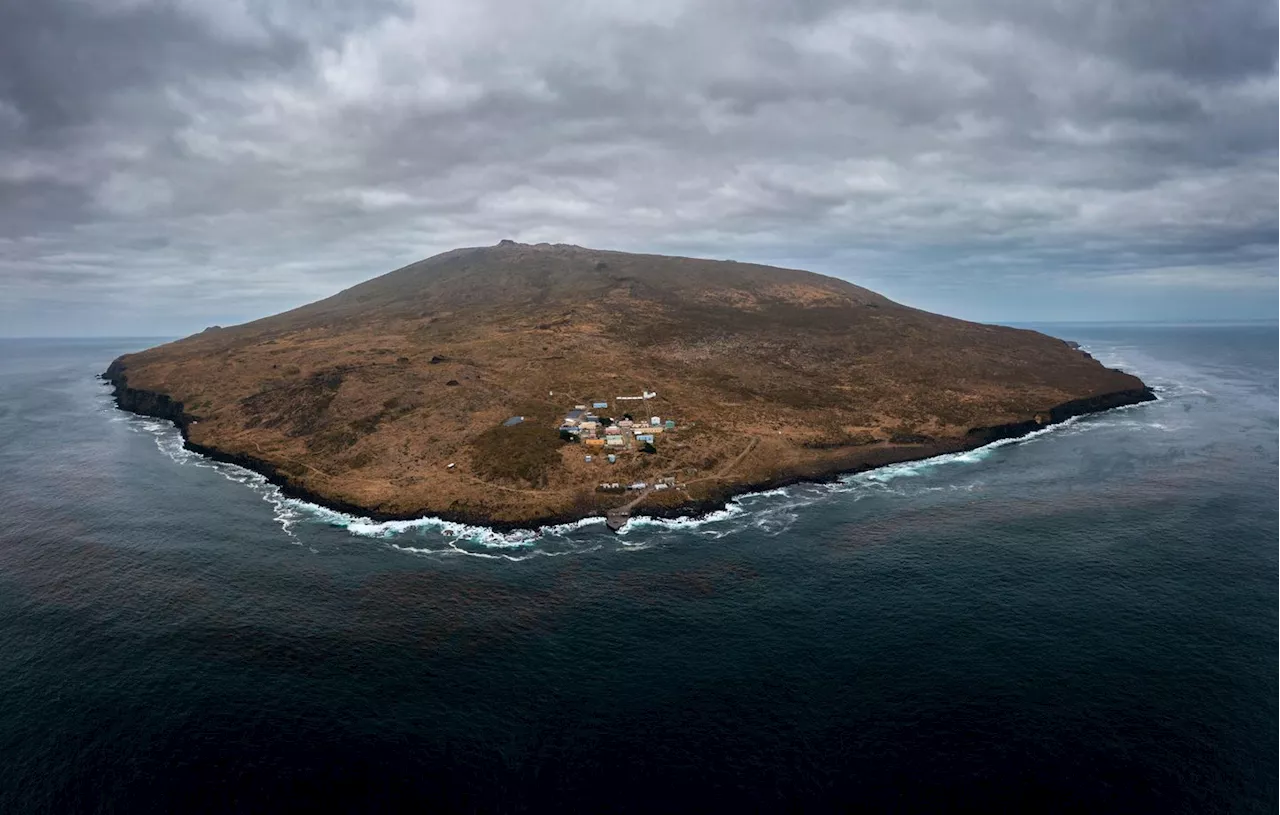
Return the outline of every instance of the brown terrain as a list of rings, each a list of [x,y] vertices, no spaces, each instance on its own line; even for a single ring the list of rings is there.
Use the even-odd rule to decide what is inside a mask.
[[[1032,331],[972,323],[908,308],[848,282],[807,272],[733,262],[619,253],[562,245],[503,243],[496,246],[454,250],[394,271],[302,308],[231,328],[218,328],[119,359],[107,370],[122,408],[176,420],[192,449],[259,470],[294,495],[377,518],[437,516],[504,527],[537,525],[632,507],[645,514],[674,514],[708,508],[739,492],[969,448],[1077,415],[1153,398],[1139,378],[1105,367],[1063,341]],[[633,444],[607,464],[603,449],[565,440],[557,429],[567,409],[606,400],[600,417],[673,420],[646,453]],[[653,482],[670,478],[676,486],[660,491],[602,492],[600,483]],[[615,401],[646,390],[657,395],[645,401]],[[511,416],[524,416],[523,424],[502,426]]]

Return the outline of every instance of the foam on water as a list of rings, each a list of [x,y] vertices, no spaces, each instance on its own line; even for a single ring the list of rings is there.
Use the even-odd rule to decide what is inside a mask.
[[[898,479],[919,477],[928,474],[938,467],[953,464],[976,464],[986,460],[999,449],[1006,446],[1031,444],[1052,433],[1060,433],[1072,429],[1081,417],[1073,417],[1061,423],[1049,426],[1017,438],[1001,439],[971,450],[940,455],[931,458],[888,465],[869,471],[843,476],[839,483],[846,487],[863,487],[887,484]]]
[[[231,464],[215,462],[185,448],[179,430],[169,421],[126,415],[122,419],[133,429],[152,435],[159,450],[177,464],[213,470],[229,480],[247,486],[273,506],[276,523],[297,543],[299,526],[308,521],[342,528],[353,536],[384,541],[397,550],[413,554],[460,554],[520,561],[535,556],[552,556],[600,549],[605,517],[595,516],[534,529],[520,529],[503,532],[485,526],[464,524],[429,516],[410,520],[380,521],[338,511],[287,496],[259,473]],[[616,538],[618,546],[631,550],[645,547],[645,541],[624,540],[628,532],[646,528],[656,534],[697,529],[745,514],[737,501],[726,508],[703,516],[671,519],[634,518]],[[732,530],[707,530],[702,534],[718,538]],[[418,545],[396,542],[412,536]],[[104,392],[105,409],[115,411]],[[781,495],[782,490],[772,490],[760,496]],[[580,541],[581,532],[596,533]],[[615,540],[611,533],[605,540]]]
[[[274,488],[251,475],[158,443],[172,428],[84,421],[88,371],[55,395],[16,402],[26,410],[55,409],[36,427],[20,421],[3,453],[11,468],[9,587],[17,613],[7,637],[14,677],[10,737],[17,745],[0,812],[107,791],[106,808],[142,812],[216,800],[293,801],[308,783],[336,802],[333,768],[363,771],[346,786],[387,798],[466,797],[495,809],[516,798],[568,808],[592,798],[642,808],[662,797],[662,778],[688,781],[693,805],[745,808],[789,788],[811,809],[837,808],[847,798],[922,810],[978,796],[978,805],[1016,796],[1088,808],[1174,811],[1221,801],[1229,811],[1276,811],[1268,715],[1273,668],[1260,653],[1275,641],[1271,493],[1276,477],[1274,345],[1256,352],[1270,367],[1230,366],[1233,343],[1193,357],[1194,332],[1155,346],[1150,363],[1162,401],[1091,416],[1015,445],[823,484],[798,484],[736,499],[737,511],[688,530],[638,525],[615,537],[597,522],[538,533],[531,545],[484,545],[441,525],[383,525],[284,500],[299,546],[272,525]],[[601,752],[629,752],[635,764],[598,779]],[[79,693],[87,646],[101,687]],[[238,729],[228,706],[266,712]],[[687,748],[717,747],[691,772]],[[1254,375],[1253,403],[1229,377]],[[255,764],[227,767],[229,742]],[[28,733],[34,713],[59,739]],[[712,702],[708,715],[690,716],[689,699]],[[92,750],[104,729],[113,733],[113,750]],[[1178,382],[1186,358],[1201,366]],[[29,380],[11,382],[22,400]]]
[[[724,508],[702,515],[671,518],[634,517],[615,535],[604,532],[604,517],[590,517],[569,523],[503,532],[484,526],[464,524],[429,516],[416,519],[380,522],[288,497],[262,475],[235,465],[215,462],[184,448],[180,433],[171,423],[147,418],[131,417],[130,426],[153,436],[159,450],[176,463],[214,470],[229,480],[249,487],[273,507],[273,518],[294,543],[301,543],[298,532],[309,522],[342,528],[352,536],[381,541],[396,551],[422,556],[459,555],[515,561],[536,557],[597,551],[608,541],[621,552],[643,550],[676,533],[693,534],[709,539],[719,539],[749,527],[776,536],[790,528],[805,507],[835,498],[859,500],[870,492],[908,494],[888,487],[893,481],[921,476],[942,465],[982,463],[998,447],[1028,443],[1044,435],[1070,428],[1075,419],[1014,439],[1000,440],[979,449],[902,463],[847,476],[832,483],[795,485],[736,496]],[[921,486],[918,491],[941,491],[957,486]]]
[[[310,523],[342,528],[351,536],[378,541],[397,551],[420,556],[462,555],[501,560],[520,561],[539,556],[549,557],[599,550],[607,545],[620,552],[645,550],[671,536],[692,534],[715,540],[748,528],[773,536],[787,531],[801,516],[803,509],[828,500],[857,501],[874,495],[904,497],[923,493],[975,489],[977,483],[919,483],[940,468],[984,463],[1005,446],[1034,444],[1053,433],[1068,435],[1099,428],[1141,428],[1175,433],[1178,427],[1162,422],[1118,418],[1120,413],[1143,409],[1143,403],[1085,417],[1076,417],[1017,438],[997,440],[980,448],[890,465],[823,483],[801,484],[740,495],[730,500],[724,508],[703,515],[672,518],[632,517],[616,535],[605,531],[605,519],[599,516],[538,528],[502,532],[486,526],[463,524],[429,516],[410,520],[380,522],[287,497],[261,474],[233,465],[215,462],[185,448],[179,431],[170,422],[128,415],[123,417],[130,427],[152,435],[160,451],[177,464],[213,469],[225,478],[247,486],[273,507],[273,518],[294,543],[302,543],[299,534]],[[1209,395],[1206,391],[1175,380],[1157,377],[1152,384],[1159,400]],[[1121,348],[1086,349],[1109,367],[1130,368]],[[113,422],[121,417],[104,389],[104,407],[112,413]]]
[[[294,530],[294,526],[303,518],[302,507],[310,505],[288,498],[262,475],[238,466],[216,462],[187,449],[176,426],[167,421],[121,413],[115,409],[104,389],[107,409],[112,411],[114,421],[118,416],[132,429],[151,435],[159,451],[176,464],[212,470],[228,480],[247,486],[273,507],[273,520],[280,525],[283,532],[296,543],[301,543]]]
[[[722,537],[728,531],[715,528],[716,525],[741,516],[746,512],[740,500],[735,499],[731,501],[722,509],[698,516],[683,516],[675,518],[656,518],[644,516],[637,516],[630,519],[617,534],[624,537],[637,529],[659,534],[694,531],[705,536],[715,538]]]

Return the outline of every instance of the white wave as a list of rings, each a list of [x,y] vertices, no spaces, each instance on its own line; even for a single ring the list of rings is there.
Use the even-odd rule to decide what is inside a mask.
[[[1140,362],[1134,363],[1127,354],[1137,353],[1142,360],[1141,350],[1133,346],[1108,346],[1097,348],[1082,344],[1082,349],[1087,351],[1102,364],[1139,376],[1150,386],[1158,401],[1194,396],[1213,396],[1210,391],[1188,382],[1186,378],[1194,378],[1194,373],[1183,366],[1165,361],[1157,361],[1147,360],[1145,365]],[[1141,407],[1145,402],[1113,409],[1117,411]],[[1170,375],[1170,366],[1184,376]]]
[[[495,560],[505,559],[500,555],[471,551],[454,546],[446,546],[442,548],[416,547],[391,543],[387,543],[388,547],[397,551],[409,554],[427,556],[448,556],[453,555],[474,557]],[[511,560],[521,560],[524,558],[505,558]]]
[[[309,519],[342,528],[353,536],[386,541],[392,548],[412,554],[460,555],[517,561],[537,556],[551,556],[598,549],[600,544],[554,551],[545,547],[550,542],[562,542],[574,532],[604,525],[605,517],[594,516],[563,524],[501,532],[490,527],[460,523],[429,516],[409,520],[383,521],[345,513],[287,496],[261,474],[238,466],[212,461],[185,448],[180,434],[171,422],[136,417],[132,425],[155,436],[158,449],[176,463],[208,468],[257,492],[273,509],[273,519],[292,540],[299,542],[295,526]],[[659,518],[640,515],[631,518],[617,534],[619,545],[632,552],[648,548],[650,540],[629,540],[634,534],[663,535],[682,532],[718,539],[750,527],[776,536],[791,526],[799,517],[797,510],[837,494],[918,475],[945,463],[980,463],[994,448],[1027,441],[1044,434],[1062,429],[1076,421],[1072,419],[1019,438],[999,440],[983,447],[917,461],[899,463],[848,476],[831,483],[797,485],[746,493],[730,499],[724,508],[700,515]],[[390,542],[412,534],[438,536],[439,548]],[[476,550],[458,544],[471,544]]]
[[[780,487],[758,492],[749,493],[738,497],[740,501],[744,499],[755,499],[771,497],[789,497],[792,487]]]
[[[489,560],[504,560],[512,562],[520,562],[537,557],[557,557],[565,555],[579,554],[600,549],[601,545],[597,544],[577,549],[558,551],[542,549],[528,549],[516,554],[499,551],[495,552],[471,550],[458,545],[456,541],[445,539],[443,547],[435,548],[424,546],[413,546],[389,542],[385,544],[390,548],[408,554],[423,556],[462,556],[479,558]]]
[[[591,516],[575,521],[544,527],[541,530],[543,534],[556,535],[564,535],[574,531],[588,527],[604,525],[607,522],[605,516]]]
[[[429,530],[455,540],[463,540],[493,548],[519,548],[531,546],[539,540],[551,537],[562,537],[580,529],[605,524],[605,517],[594,516],[563,524],[551,525],[537,529],[519,529],[506,532],[501,532],[489,527],[459,523],[430,516],[409,520],[379,522],[371,519],[328,510],[312,504],[305,504],[318,510],[317,515],[325,515],[352,534],[365,537],[381,538],[394,537],[413,531]]]
[[[280,489],[259,473],[234,465],[214,461],[187,449],[177,427],[168,421],[125,414],[127,426],[136,431],[150,434],[161,453],[177,464],[212,470],[228,480],[247,486],[259,494],[262,499],[273,507],[273,520],[281,526],[283,532],[296,543],[301,543],[292,527],[302,518],[295,505],[302,503],[286,497]]]
[[[929,458],[886,465],[878,468],[841,477],[840,482],[846,486],[882,485],[901,478],[909,478],[921,476],[938,467],[953,464],[970,464],[979,463],[987,459],[1000,448],[1013,445],[1023,445],[1033,443],[1052,433],[1061,433],[1075,428],[1082,417],[1071,417],[1064,421],[1015,438],[1000,439],[970,450],[944,454]]]
[[[429,516],[408,520],[381,522],[288,497],[261,474],[233,465],[216,462],[185,449],[180,433],[170,422],[141,417],[127,417],[131,425],[155,436],[158,449],[175,462],[209,468],[256,491],[273,507],[273,519],[292,540],[299,542],[296,527],[309,520],[340,527],[355,537],[381,540],[398,551],[418,555],[456,555],[520,561],[539,556],[552,557],[601,549],[598,535],[576,540],[573,535],[605,525],[605,517],[594,516],[563,524],[501,532],[490,527],[460,523]],[[908,494],[889,486],[892,482],[921,476],[941,466],[982,463],[1001,447],[1030,444],[1052,433],[1073,433],[1104,424],[1096,422],[1099,414],[1086,417],[1075,417],[1016,438],[1002,439],[974,449],[890,465],[841,477],[833,482],[801,484],[742,494],[729,500],[724,508],[697,516],[657,518],[640,515],[632,517],[614,537],[619,551],[641,551],[652,546],[657,537],[683,531],[715,539],[749,528],[775,536],[789,529],[800,517],[799,510],[836,496],[855,502],[871,494]],[[913,491],[972,490],[976,485],[950,485],[914,489]],[[1143,408],[1143,403],[1117,408],[1109,413]],[[409,545],[404,539],[411,535],[424,545]],[[1145,424],[1163,430],[1168,428],[1155,422]],[[1082,424],[1081,418],[1096,420]],[[1105,364],[1120,366],[1110,359]]]
[[[756,512],[751,524],[754,529],[769,536],[777,536],[788,530],[800,517],[798,510],[811,502],[789,504],[767,510]]]
[[[487,527],[470,525],[443,520],[435,517],[425,517],[409,520],[380,522],[356,516],[345,516],[344,528],[351,534],[364,537],[379,538],[396,537],[412,531],[434,531],[449,539],[460,539],[495,548],[512,548],[528,546],[536,539],[536,533],[531,530],[517,530],[503,533]]]
[[[309,519],[340,527],[354,536],[381,539],[393,538],[415,532],[432,532],[439,536],[444,544],[441,548],[393,547],[414,553],[461,554],[479,557],[486,556],[517,560],[527,559],[500,553],[490,555],[458,546],[463,542],[494,550],[530,550],[538,541],[568,535],[578,530],[605,524],[602,516],[590,517],[567,523],[548,526],[538,530],[524,529],[502,532],[484,526],[463,524],[434,517],[379,522],[367,517],[352,515],[288,496],[261,474],[236,465],[214,461],[187,449],[178,430],[171,422],[142,417],[127,417],[130,427],[154,437],[158,449],[175,463],[214,470],[227,479],[249,487],[273,507],[273,519],[291,539],[300,543],[295,526]],[[555,556],[569,553],[544,550],[533,550],[530,555]]]
[[[681,516],[674,518],[660,518],[645,516],[633,516],[617,533],[624,536],[633,530],[644,529],[668,531],[683,531],[696,530],[709,525],[723,522],[743,515],[746,511],[742,506],[740,501],[735,498],[727,503],[726,507],[698,516]]]

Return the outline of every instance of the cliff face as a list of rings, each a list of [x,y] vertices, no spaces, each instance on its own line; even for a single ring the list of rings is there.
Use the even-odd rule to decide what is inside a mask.
[[[599,483],[672,479],[677,487],[648,497],[640,511],[665,515],[713,505],[737,492],[959,450],[1020,435],[1077,415],[1155,398],[1138,378],[1106,368],[1068,343],[1030,331],[975,324],[909,309],[849,283],[804,272],[721,262],[513,244],[445,253],[301,309],[245,325],[219,329],[116,360],[107,371],[121,409],[175,421],[191,449],[262,472],[292,495],[377,518],[438,516],[501,526],[524,526],[597,514],[631,499],[596,490]],[[615,464],[561,439],[554,429],[573,405],[607,401],[600,413],[620,420],[626,410],[673,420],[677,427],[655,434],[652,453],[621,451]],[[657,392],[641,404],[616,397]],[[526,417],[517,428],[501,427],[513,414]]]
[[[116,358],[101,377],[113,385],[113,396],[119,408],[133,413],[173,421],[183,433],[191,418],[184,413],[182,402],[175,401],[167,394],[128,387],[128,380],[122,358]]]
[[[1150,388],[1144,387],[1106,393],[1082,399],[1072,400],[1052,407],[1029,420],[1007,423],[990,427],[973,428],[967,432],[967,438],[981,445],[1008,438],[1016,438],[1075,417],[1154,400],[1157,398]]]

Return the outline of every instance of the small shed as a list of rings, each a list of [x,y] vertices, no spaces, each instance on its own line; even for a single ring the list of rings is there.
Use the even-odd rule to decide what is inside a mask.
[[[656,416],[651,417],[649,422],[651,426],[658,426],[662,424],[660,417]]]
[[[514,416],[509,418],[503,422],[503,426],[509,426],[507,427],[518,425],[524,421],[524,416]]]
[[[667,419],[664,424],[665,429],[670,430],[675,429],[676,424],[673,420]]]
[[[610,464],[616,463],[617,459],[617,456],[613,454],[608,454],[607,459]]]
[[[591,407],[594,409],[603,409],[608,408],[608,402],[603,401],[591,402]]]

